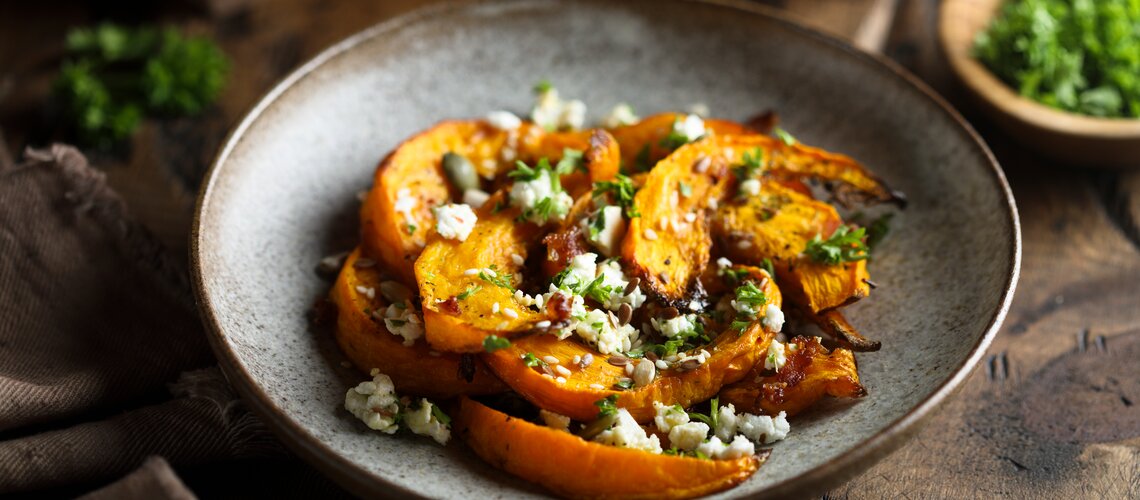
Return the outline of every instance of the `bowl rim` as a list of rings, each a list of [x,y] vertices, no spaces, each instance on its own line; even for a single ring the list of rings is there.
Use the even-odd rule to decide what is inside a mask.
[[[983,10],[990,7],[986,2],[956,0],[945,0],[939,8],[938,38],[952,70],[970,91],[1001,113],[1025,124],[1057,134],[1093,138],[1122,139],[1135,139],[1140,137],[1140,118],[1102,118],[1056,109],[1023,96],[1016,92],[969,53],[976,30],[967,39],[959,41],[950,35],[958,28],[950,19],[949,13],[957,13],[961,9]],[[983,29],[992,20],[997,9],[1004,0],[986,0],[993,4],[993,11],[987,13],[985,23],[978,29]]]
[[[227,346],[224,328],[214,310],[214,300],[207,289],[203,266],[203,215],[211,206],[211,196],[223,174],[225,164],[245,133],[287,90],[330,60],[365,42],[441,14],[491,4],[525,3],[531,0],[465,0],[421,7],[378,23],[328,47],[290,73],[263,95],[228,134],[209,169],[198,193],[190,236],[191,279],[199,312],[209,340],[223,373],[244,400],[286,446],[343,487],[360,496],[389,495],[421,497],[419,493],[361,468],[310,433],[278,407],[242,364],[237,354]],[[865,470],[903,444],[940,403],[956,392],[975,369],[1008,313],[1020,274],[1022,254],[1022,239],[1018,214],[1012,191],[998,162],[986,144],[969,123],[941,97],[915,76],[885,56],[861,51],[847,42],[808,27],[791,15],[772,7],[742,0],[670,0],[679,3],[732,9],[779,23],[803,36],[814,39],[888,73],[916,90],[962,130],[985,157],[989,174],[1003,196],[1010,229],[1008,263],[1010,269],[999,302],[984,331],[952,374],[922,401],[855,447],[814,468],[769,486],[759,493],[777,497],[800,496],[821,491],[839,484]]]

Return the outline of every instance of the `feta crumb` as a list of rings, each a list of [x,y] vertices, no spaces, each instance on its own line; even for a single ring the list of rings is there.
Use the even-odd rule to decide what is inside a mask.
[[[369,428],[389,434],[393,434],[398,430],[397,419],[399,412],[399,406],[393,382],[388,376],[373,369],[373,380],[365,381],[348,390],[345,397],[345,409],[365,423]]]
[[[786,413],[782,411],[775,417],[759,415],[754,415],[746,413],[740,415],[737,420],[737,432],[753,442],[765,444],[770,444],[785,439],[790,431],[790,425],[786,418]]]
[[[580,130],[584,125],[587,106],[580,100],[562,101],[556,88],[548,87],[537,96],[536,102],[531,112],[531,119],[537,124],[547,130]]]
[[[626,224],[622,214],[622,208],[618,206],[605,206],[596,217],[602,218],[602,229],[595,232],[590,231],[589,239],[605,256],[613,256],[616,252],[626,228]],[[585,224],[590,224],[590,221],[584,221]]]
[[[689,422],[691,417],[678,405],[665,405],[654,400],[653,405],[656,412],[654,419],[655,424],[660,431],[667,433],[675,426],[681,425]]]
[[[746,196],[757,196],[759,193],[762,185],[758,179],[748,179],[741,182],[739,187],[741,195]]]
[[[632,107],[626,103],[619,103],[613,107],[609,113],[602,119],[602,127],[611,129],[626,125],[630,125],[639,121],[639,117],[635,113]]]
[[[418,200],[412,196],[410,190],[405,187],[397,191],[397,199],[393,206],[394,211],[403,215],[404,219],[405,225],[410,226],[414,226],[415,220],[412,214],[412,210],[417,206]]]
[[[463,203],[472,207],[478,208],[483,206],[489,198],[491,196],[484,191],[477,189],[466,189],[463,194]]]
[[[619,352],[625,352],[631,349],[633,343],[639,336],[638,331],[629,324],[619,325],[615,315],[599,309],[594,309],[585,313],[583,318],[574,326],[574,332],[588,344],[595,347],[600,353],[606,355]]]
[[[616,421],[611,428],[600,433],[594,438],[595,442],[618,447],[637,449],[648,452],[658,454],[662,452],[659,439],[656,435],[647,435],[645,431],[630,414],[626,409],[622,408],[617,411]]]
[[[449,424],[440,421],[433,410],[434,405],[428,400],[421,397],[419,409],[408,411],[404,411],[401,418],[409,430],[418,435],[422,435],[431,437],[438,443],[442,445],[446,444],[450,437],[450,429]]]
[[[707,424],[700,422],[689,422],[672,427],[668,432],[669,441],[671,445],[685,451],[691,451],[697,448],[702,444],[708,433],[709,429]]]
[[[701,453],[713,459],[726,460],[735,459],[755,454],[755,448],[752,442],[743,436],[737,436],[728,444],[724,444],[718,437],[714,436],[706,442],[702,443],[698,446],[696,451]]]
[[[628,294],[624,294],[624,290],[629,284],[629,280],[617,260],[610,260],[597,267],[598,271],[603,277],[602,286],[610,288],[611,292],[604,306],[608,309],[615,311],[619,309],[623,303],[628,304],[635,310],[645,303],[647,297],[637,286]]]
[[[679,118],[674,122],[673,128],[673,132],[686,138],[686,142],[691,142],[698,139],[705,134],[705,125],[703,120],[698,116],[694,114],[688,114],[683,119]]]
[[[771,331],[780,332],[784,323],[785,318],[780,308],[773,304],[767,304],[762,322],[764,327]]]
[[[543,409],[540,409],[539,413],[541,418],[546,426],[557,430],[569,433],[569,428],[571,420],[568,416],[563,415]]]
[[[465,241],[473,229],[477,221],[477,217],[469,205],[463,204],[445,204],[434,209],[436,220],[436,229],[442,238]]]
[[[493,111],[487,115],[486,120],[493,126],[498,129],[509,132],[518,129],[522,124],[521,119],[512,113],[507,111]]]
[[[664,336],[668,338],[675,338],[684,336],[696,330],[696,314],[686,314],[684,315],[679,315],[671,319],[665,320],[657,318],[651,318],[651,325]]]
[[[733,404],[721,405],[718,409],[716,424],[714,431],[715,435],[723,441],[730,441],[737,431],[737,417],[735,412],[735,408]]]
[[[770,343],[767,351],[764,363],[765,369],[770,369],[778,371],[785,365],[787,360],[785,350],[785,345],[777,340],[773,339]]]
[[[724,269],[732,267],[733,263],[728,259],[724,257],[719,257],[716,262],[718,269],[718,274],[722,274]]]
[[[554,192],[549,171],[544,169],[540,171],[536,178],[530,181],[515,182],[510,191],[510,199],[511,205],[520,208],[523,212],[529,214],[526,219],[537,224],[545,224],[549,219],[558,220],[563,219],[573,203],[573,199],[563,191]],[[539,203],[550,198],[551,208],[549,213],[540,213],[535,209]]]
[[[383,318],[386,327],[391,334],[404,338],[403,345],[410,346],[414,344],[415,340],[419,338],[423,335],[424,331],[422,324],[422,319],[417,315],[409,302],[389,305],[385,310]]]

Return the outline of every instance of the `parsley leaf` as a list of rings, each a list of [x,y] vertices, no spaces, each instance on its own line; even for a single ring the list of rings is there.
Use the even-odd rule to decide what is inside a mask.
[[[489,335],[483,339],[483,348],[487,353],[491,353],[501,349],[508,348],[511,344],[509,339],[499,337],[495,335]]]
[[[697,412],[688,412],[689,418],[707,424],[712,432],[716,431],[718,420],[719,406],[717,397],[710,399],[710,410],[708,415]]]
[[[867,237],[866,244],[869,250],[873,251],[882,241],[886,237],[890,230],[889,226],[890,222],[894,215],[893,213],[886,213],[874,220],[867,228]]]
[[[521,358],[526,366],[531,367],[546,366],[547,363],[530,352],[526,352]]]
[[[432,403],[431,412],[432,414],[438,421],[444,425],[450,425],[452,419],[437,405]]]
[[[681,196],[688,197],[692,196],[692,187],[683,181],[678,181],[678,188]]]
[[[482,287],[477,285],[469,288],[455,297],[460,301],[464,300],[468,298],[482,289]]]
[[[405,229],[408,235],[412,235],[416,232],[417,228],[416,224],[407,223],[405,227]]]
[[[480,270],[478,276],[482,280],[496,286],[510,290],[513,290],[509,277],[499,273],[496,265],[491,265],[489,268]]]
[[[611,394],[605,398],[597,401],[593,404],[599,408],[598,418],[616,415],[618,411],[616,404],[619,396],[616,394]]]
[[[634,186],[631,178],[618,173],[612,181],[603,181],[595,182],[593,186],[593,196],[597,198],[609,195],[608,196],[611,201],[624,208],[627,217],[631,218],[640,217],[639,211],[634,205],[634,198],[637,190]]]
[[[771,279],[775,282],[775,271],[773,262],[768,258],[763,258],[762,262],[760,267],[766,271]]]
[[[533,90],[535,94],[542,94],[548,92],[554,88],[551,82],[547,79],[543,79],[534,84]]]
[[[840,226],[828,239],[822,240],[818,234],[808,242],[804,252],[814,261],[830,265],[835,265],[845,262],[852,262],[867,259],[869,255],[869,251],[863,240],[865,233],[865,229],[859,228],[853,231],[847,226]]]
[[[798,142],[796,138],[782,128],[777,126],[773,130],[773,132],[779,140],[780,139],[786,146],[794,146]]]
[[[569,148],[564,148],[562,157],[554,168],[554,172],[559,175],[565,175],[576,171],[587,172],[584,160],[584,155],[582,151]]]

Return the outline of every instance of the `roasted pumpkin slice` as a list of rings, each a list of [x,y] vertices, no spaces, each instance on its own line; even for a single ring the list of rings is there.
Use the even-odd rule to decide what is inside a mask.
[[[459,354],[433,353],[423,340],[417,340],[411,345],[406,345],[403,338],[392,333],[385,327],[384,312],[390,304],[382,292],[382,270],[368,259],[361,259],[361,251],[357,249],[349,255],[330,294],[330,298],[337,308],[336,339],[343,352],[356,367],[366,372],[374,368],[390,376],[398,391],[435,398],[448,398],[463,394],[488,394],[505,391],[507,387],[491,374],[481,361],[475,361],[472,371],[461,375]]]
[[[622,356],[603,356],[592,348],[574,339],[560,340],[553,335],[539,334],[515,339],[509,347],[482,356],[488,366],[509,386],[536,406],[584,421],[591,420],[597,413],[595,402],[614,394],[618,395],[617,406],[625,408],[641,423],[652,419],[655,413],[653,403],[678,404],[686,407],[714,396],[721,386],[741,379],[763,355],[776,332],[763,328],[760,321],[755,321],[742,331],[727,329],[704,348],[710,355],[704,362],[690,366],[680,362],[665,370],[655,370],[656,376],[648,385],[622,390],[615,385],[619,380],[630,377],[624,365],[643,361]],[[769,303],[779,307],[782,301],[779,289],[760,269],[738,266],[761,285]],[[586,359],[592,356],[592,362],[574,364],[575,359]],[[567,377],[557,366],[570,371]],[[547,362],[554,359],[558,360],[557,365]]]
[[[683,307],[691,298],[696,280],[707,265],[712,244],[705,210],[724,194],[729,180],[728,165],[714,139],[708,138],[682,146],[655,167],[645,179],[644,184],[634,197],[634,207],[641,214],[630,221],[626,236],[622,243],[622,256],[642,282],[643,289],[662,302]]]
[[[610,130],[620,147],[623,170],[631,174],[647,171],[672,152],[677,145],[669,144],[668,139],[674,130],[674,125],[685,118],[686,114],[676,113],[661,113],[644,118],[636,123],[615,128]],[[706,133],[710,132],[714,135],[737,135],[753,132],[745,126],[728,120],[712,119],[703,120]]]
[[[720,205],[713,220],[713,233],[721,244],[722,251],[735,262],[758,265],[765,259],[770,259],[790,301],[814,314],[852,303],[870,293],[866,260],[832,265],[817,263],[802,254],[809,241],[817,235],[830,236],[843,222],[835,208],[804,193],[795,185],[766,178],[757,195],[738,198]]]
[[[422,301],[427,342],[433,349],[446,352],[478,352],[483,350],[484,339],[492,334],[506,339],[532,330],[537,322],[549,319],[545,313],[534,311],[520,301],[515,292],[524,261],[539,239],[540,229],[535,224],[516,222],[519,211],[514,208],[495,210],[502,195],[497,195],[476,212],[478,219],[472,231],[464,241],[443,238],[434,233],[415,264],[415,273]]]
[[[638,450],[615,447],[588,441],[570,433],[539,425],[505,414],[465,397],[460,400],[453,426],[475,453],[491,464],[510,473],[543,486],[558,495],[573,498],[687,498],[709,494],[729,488],[747,479],[758,469],[766,455],[749,456],[731,460],[709,460],[689,457],[653,454]]]
[[[787,362],[777,373],[764,375],[761,364],[759,373],[755,372],[740,382],[726,386],[719,394],[721,404],[731,403],[740,411],[773,415],[784,410],[789,416],[798,413],[828,395],[841,398],[858,398],[866,395],[866,389],[860,384],[854,355],[849,349],[837,348],[829,353],[821,344],[818,337],[809,338],[801,336],[793,339],[786,345]]]
[[[415,282],[413,264],[426,243],[428,236],[434,232],[435,218],[431,209],[460,195],[448,181],[442,165],[443,154],[451,152],[461,156],[478,169],[489,168],[492,174],[498,166],[500,152],[509,135],[482,121],[444,121],[404,142],[383,160],[376,171],[373,185],[361,208],[361,240],[365,254],[379,260],[406,284],[411,285]]]

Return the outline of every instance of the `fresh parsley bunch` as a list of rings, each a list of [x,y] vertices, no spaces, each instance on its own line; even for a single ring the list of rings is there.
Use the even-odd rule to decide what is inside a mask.
[[[1006,2],[989,27],[977,35],[973,49],[974,55],[996,75],[1024,96],[1061,110],[1101,117],[1140,117],[1140,2],[1129,0],[1012,0]]]
[[[131,134],[145,115],[180,116],[198,114],[215,100],[224,84],[229,61],[213,42],[203,37],[185,37],[173,29],[159,29],[151,27],[129,28],[103,23],[95,28],[77,29],[69,33],[66,40],[67,53],[54,89],[80,142],[103,149],[108,149]]]

